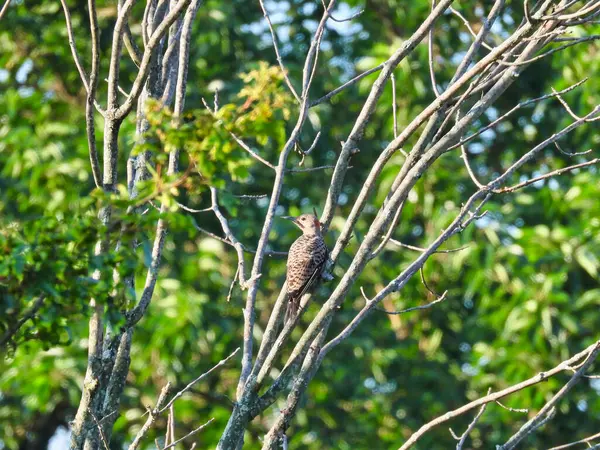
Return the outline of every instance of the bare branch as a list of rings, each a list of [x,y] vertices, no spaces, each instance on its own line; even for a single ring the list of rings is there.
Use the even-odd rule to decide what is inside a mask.
[[[86,128],[92,174],[96,187],[100,188],[102,185],[102,175],[100,171],[96,141],[94,117],[94,105],[98,83],[99,69],[99,35],[96,5],[95,0],[88,0],[88,4],[92,47],[92,65],[89,82],[89,86],[86,103]]]
[[[102,430],[102,428],[99,422],[96,417],[90,409],[90,414],[93,419],[93,420],[96,425],[103,445],[105,450],[110,450],[106,439]]]
[[[598,351],[598,346],[600,342],[599,340],[581,352],[566,360],[548,371],[540,373],[524,381],[471,402],[461,407],[446,413],[440,416],[424,425],[407,440],[400,448],[400,450],[406,450],[412,447],[426,432],[439,425],[487,403],[494,402],[507,396],[544,381],[565,370],[573,363]]]
[[[461,156],[463,160],[468,173],[471,179],[475,185],[479,188],[481,188],[485,186],[481,183],[479,181],[475,175],[470,165],[468,158],[467,152],[464,145],[461,145]]]
[[[321,135],[321,131],[319,131],[316,135],[311,145],[308,150],[304,151],[300,150],[301,156],[301,160],[299,164],[301,166],[303,165],[305,157],[306,156],[310,155],[315,148]]]
[[[227,302],[230,302],[235,284],[238,279],[239,269],[239,264],[236,268],[236,271],[232,280],[226,299]]]
[[[330,14],[330,18],[335,22],[341,23],[353,20],[354,19],[361,15],[363,12],[364,14],[364,9],[362,9],[357,12],[353,14],[349,17],[344,19],[338,19],[334,17],[334,16]]]
[[[214,421],[214,418],[212,418],[204,424],[193,430],[181,438],[170,444],[164,447],[162,450],[166,450],[175,446],[186,439],[196,434],[202,430]]]
[[[556,93],[547,94],[543,96],[521,102],[504,114],[486,126],[477,131],[477,132],[462,139],[457,143],[449,147],[448,151],[456,148],[470,141],[479,135],[503,121],[513,113],[522,108],[556,96],[556,94],[564,94],[580,86],[588,80],[587,77],[582,80]]]
[[[572,153],[564,151],[557,142],[554,143],[559,152],[565,155],[570,157],[579,156],[585,155],[590,153],[594,150],[590,149],[582,152],[576,152]]]
[[[246,279],[244,256],[244,247],[233,234],[230,228],[227,220],[221,212],[218,205],[217,191],[214,187],[210,187],[211,197],[211,207],[214,213],[221,225],[223,231],[228,241],[230,241],[237,253],[238,260],[239,276],[240,287],[244,290],[248,288],[250,280]]]
[[[183,394],[189,390],[196,384],[205,378],[214,371],[222,367],[239,352],[240,348],[238,347],[229,356],[222,360],[206,372],[202,374],[191,382],[185,387],[174,395],[169,402],[158,410],[158,414],[160,414],[171,407],[177,399],[181,397]]]
[[[443,294],[433,301],[427,304],[396,311],[389,311],[379,307],[374,308],[378,311],[383,312],[389,315],[399,315],[403,314],[417,310],[429,309],[436,304],[440,303],[446,299],[448,291],[445,291]],[[362,293],[362,288],[361,291]]]
[[[212,211],[212,207],[213,206],[202,209],[195,209],[188,207],[185,205],[179,202],[176,202],[177,205],[182,209],[188,212],[193,213],[202,213]]]
[[[76,48],[73,30],[71,20],[71,15],[65,0],[60,0],[64,12],[69,44],[74,61],[84,87],[89,96],[89,90],[90,90],[87,76],[84,68]],[[105,110],[94,100],[94,105],[98,111],[103,115],[105,115]],[[3,8],[2,12],[4,12],[10,2],[7,0]]]
[[[146,45],[138,73],[135,79],[128,98],[118,109],[115,113],[115,117],[122,119],[130,112],[133,106],[137,101],[150,70],[150,61],[154,51],[169,28],[177,19],[184,9],[188,7],[192,0],[179,0],[150,36]],[[131,1],[127,0],[124,7]],[[114,30],[120,22],[118,20]],[[109,75],[109,80],[112,78]]]
[[[135,65],[139,68],[143,54],[143,53],[139,48],[135,41],[128,23],[125,25],[124,42],[125,46],[131,58]]]
[[[72,25],[71,19],[71,15],[65,0],[60,0],[64,11],[66,25],[70,49],[77,69],[79,73],[82,82],[87,92],[89,92],[88,78],[84,69],[76,47],[75,42]],[[8,1],[4,8],[8,7]]]
[[[581,118],[574,113],[571,109],[567,102],[561,97],[559,93],[558,94],[554,88],[552,88],[552,92],[554,93],[556,97],[563,106],[567,112],[572,118],[576,120],[580,120]]]
[[[413,34],[385,63],[382,71],[374,83],[367,99],[364,104],[352,130],[344,143],[333,174],[321,220],[326,230],[331,222],[351,157],[355,153],[369,119],[374,110],[381,95],[385,84],[395,68],[424,38],[436,20],[452,2],[448,0],[442,0]],[[349,216],[345,227],[332,252],[332,260],[335,262],[340,252],[347,244],[352,233],[353,226],[362,210],[367,197],[370,193],[374,182],[383,166],[380,162],[381,156],[369,175]],[[400,143],[396,148],[403,147]],[[393,140],[397,142],[399,136]],[[387,153],[384,157],[387,162]],[[389,156],[394,153],[395,149]]]
[[[562,450],[581,444],[585,443],[589,445],[590,441],[600,438],[600,433],[596,434],[580,440],[565,444],[547,449],[550,450]]]
[[[402,213],[405,203],[404,201],[394,214],[394,217],[387,231],[378,247],[371,253],[370,258],[373,259],[378,256],[379,253],[384,249],[391,238],[392,235],[395,230],[398,221]]]
[[[580,19],[581,17],[594,12],[595,10],[600,8],[600,3],[591,1],[589,5],[583,7],[576,12],[569,14],[558,14],[556,11],[554,14],[542,16],[541,19],[544,20],[550,20],[567,21],[576,19]],[[561,11],[567,9],[565,8],[561,8]]]
[[[129,445],[128,450],[134,450],[138,449],[142,441],[156,420],[159,414],[160,409],[161,409],[166,401],[167,396],[170,388],[170,383],[167,383],[161,391],[155,407],[154,409],[148,411],[148,417],[146,421],[140,430],[139,430],[130,446]]]
[[[429,29],[428,38],[428,58],[430,77],[431,81],[432,89],[436,97],[439,97],[440,93],[438,89],[435,75],[434,62],[434,51],[433,46],[434,42],[434,25]],[[432,4],[431,9],[433,10],[435,6],[435,0],[432,0]],[[395,138],[397,137],[397,133],[395,128],[394,137]],[[394,111],[394,124],[395,122],[395,109]],[[453,8],[448,7],[452,12]]]
[[[263,164],[275,171],[276,167],[268,161],[260,156],[257,152],[251,149],[249,145],[248,145],[240,138],[236,134],[231,131],[228,131],[229,135],[234,139],[239,146],[247,152],[254,158]],[[214,111],[208,105],[203,97],[202,101],[205,107],[214,118],[218,119]],[[217,121],[220,122],[220,120]]]
[[[457,442],[456,450],[462,450],[464,444],[468,436],[474,428],[479,420],[483,414],[487,406],[487,402],[481,406],[479,411],[474,418],[465,431],[461,436],[458,443]],[[491,391],[491,387],[488,391],[487,395],[489,395]]]
[[[288,76],[288,72],[284,65],[283,61],[281,57],[278,45],[277,37],[272,24],[268,13],[264,5],[263,0],[259,0],[259,3],[263,12],[263,14],[266,20],[272,37],[273,45],[276,56],[278,62],[285,80],[286,84],[297,101],[300,103],[300,99]]]
[[[0,20],[2,19],[8,9],[11,0],[6,0],[0,11]]]
[[[333,169],[336,167],[332,165],[326,165],[324,166],[320,166],[309,168],[292,169],[288,169],[284,172],[287,173],[297,173],[310,172],[328,169]]]
[[[497,191],[500,193],[508,193],[543,180],[577,169],[600,163],[600,157],[592,160],[582,163],[555,170],[546,174],[536,177],[532,178],[510,187],[503,188]]]
[[[233,247],[235,245],[230,241],[217,235],[206,229],[199,226],[192,217],[192,221],[194,228],[210,237],[215,239],[223,243]],[[271,251],[265,251],[265,256],[286,256],[289,252]],[[244,247],[244,251],[250,253],[256,253],[256,250]],[[212,207],[209,209],[212,210]]]
[[[452,7],[449,7],[449,10],[461,20],[467,28],[470,34],[476,39],[477,39],[478,35],[474,31],[467,19],[458,11]],[[482,40],[481,43],[482,46],[491,51],[493,48]]]
[[[390,242],[391,242],[401,247],[416,251],[422,252],[427,251],[427,248],[420,247],[407,244],[406,244],[394,239],[390,239],[389,243]],[[455,249],[443,250],[437,250],[433,253],[451,253],[461,251],[466,249],[469,248],[469,244]]]
[[[309,105],[309,95],[312,78],[316,64],[321,40],[329,12],[335,4],[335,0],[331,0],[318,25],[304,63],[301,102],[297,121],[291,133],[280,154],[278,164],[275,171],[275,178],[267,212],[259,240],[251,274],[251,282],[248,291],[244,313],[245,317],[244,328],[244,341],[242,371],[239,381],[237,391],[238,400],[242,395],[246,382],[252,370],[253,333],[255,317],[255,303],[258,290],[258,281],[261,274],[262,266],[272,224],[282,189],[288,156],[295,146],[299,138],[308,115]],[[232,423],[231,419],[228,425]]]
[[[356,76],[339,87],[333,90],[324,96],[310,103],[311,108],[328,100],[340,92],[353,85],[365,77],[380,70],[384,67],[384,63],[370,69]]]
[[[503,404],[499,401],[496,401],[496,405],[497,404],[503,408],[511,412],[527,413],[530,411],[527,409],[520,409],[508,407]]]
[[[397,123],[397,108],[396,89],[395,78],[393,72],[390,74],[390,78],[392,87],[392,101],[393,123],[393,132],[394,138],[396,138],[398,134]]]
[[[502,446],[497,446],[497,450],[511,450],[517,446],[526,436],[538,428],[544,423],[551,418],[556,409],[556,405],[570,390],[581,378],[585,373],[590,365],[595,361],[600,351],[600,342],[597,342],[587,356],[585,361],[567,383],[553,396],[551,400],[547,402],[537,415],[524,424],[519,431],[515,434]]]
[[[599,40],[600,36],[594,35],[580,38],[556,48],[547,51],[539,55],[529,59],[516,62],[497,61],[499,64],[509,66],[527,65],[570,47],[581,43]]]

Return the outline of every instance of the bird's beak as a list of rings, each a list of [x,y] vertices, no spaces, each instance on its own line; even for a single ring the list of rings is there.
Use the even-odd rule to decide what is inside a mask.
[[[302,229],[299,223],[298,221],[297,223],[297,218],[292,216],[280,216],[283,218],[292,221],[297,227]]]

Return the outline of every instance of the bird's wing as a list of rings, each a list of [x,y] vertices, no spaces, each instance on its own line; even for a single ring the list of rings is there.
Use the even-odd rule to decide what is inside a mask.
[[[320,261],[307,260],[305,264],[316,264],[314,269],[306,281],[299,288],[295,290],[294,294],[294,298],[300,299],[311,287],[313,285],[320,275],[323,267],[327,260],[328,254],[327,249],[324,256],[320,258],[319,257]]]
[[[304,284],[300,288],[297,292],[299,292],[294,296],[299,299],[310,289],[310,288],[314,283],[320,274],[322,266],[323,265],[318,265],[314,270],[310,276]]]

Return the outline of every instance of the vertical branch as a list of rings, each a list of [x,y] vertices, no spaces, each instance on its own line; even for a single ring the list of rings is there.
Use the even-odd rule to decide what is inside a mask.
[[[430,77],[431,81],[432,89],[436,97],[439,97],[440,94],[438,89],[435,75],[434,62],[434,28],[433,26],[429,29],[428,38],[428,56]],[[432,0],[432,12],[435,7],[435,0]]]
[[[101,187],[102,176],[99,168],[98,153],[96,146],[96,141],[94,117],[94,105],[98,83],[99,67],[99,35],[96,6],[95,0],[88,0],[89,15],[92,44],[92,65],[89,82],[89,86],[86,103],[86,127],[89,151],[90,160],[93,178],[96,186]]]
[[[275,172],[276,174],[265,221],[260,236],[252,269],[244,315],[244,340],[242,366],[242,370],[237,390],[238,400],[242,395],[242,391],[251,372],[252,368],[253,336],[252,337],[255,319],[255,303],[263,261],[273,220],[283,185],[283,180],[288,156],[293,149],[299,138],[308,114],[309,104],[309,93],[313,72],[320,46],[320,42],[325,25],[329,16],[329,12],[335,4],[335,0],[331,0],[324,13],[315,33],[313,40],[306,57],[303,72],[302,100],[296,124],[281,152]]]
[[[301,100],[291,82],[288,75],[288,72],[283,62],[282,58],[280,54],[278,43],[275,31],[272,24],[268,13],[264,5],[264,0],[259,0],[260,5],[264,16],[269,28],[272,38],[274,49],[278,63],[280,67],[286,83],[290,91],[298,102],[302,101]]]
[[[300,371],[288,396],[285,407],[280,413],[278,417],[266,436],[263,445],[262,450],[276,450],[279,446],[279,441],[285,434],[290,422],[297,410],[300,399],[319,367],[317,360],[321,349],[325,341],[327,335],[326,330],[322,330],[312,344],[306,356]]]

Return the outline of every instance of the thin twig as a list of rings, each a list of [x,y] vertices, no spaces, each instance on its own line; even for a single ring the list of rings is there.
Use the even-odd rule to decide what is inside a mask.
[[[146,435],[156,420],[163,405],[166,400],[170,387],[170,383],[167,383],[162,389],[154,409],[148,411],[148,417],[146,421],[142,427],[135,436],[134,440],[128,448],[128,450],[135,450],[139,448],[143,439]]]
[[[89,85],[87,76],[84,68],[76,48],[73,30],[71,20],[71,15],[65,0],[60,0],[63,8],[68,36],[69,46],[71,50],[72,56],[84,87],[87,93],[89,93]],[[95,108],[104,116],[106,112],[95,100],[94,104]],[[7,1],[4,7],[8,5]]]
[[[527,413],[530,411],[527,409],[521,409],[509,407],[506,406],[499,401],[496,401],[497,404],[503,408],[511,412]]]
[[[353,85],[365,77],[380,70],[384,67],[383,63],[377,66],[370,69],[358,75],[322,97],[310,103],[309,107],[311,108],[328,100],[340,92]]]
[[[174,442],[164,447],[162,450],[166,450],[175,446],[186,439],[196,434],[200,431],[202,430],[214,421],[214,418],[212,418],[204,424],[193,430],[181,438]]]
[[[168,430],[169,436],[169,443],[173,443],[176,441],[175,436],[175,419],[174,406],[172,403],[169,408],[170,425]]]
[[[188,385],[174,395],[168,403],[163,407],[158,410],[158,414],[160,414],[171,407],[172,404],[186,392],[203,379],[205,378],[214,371],[222,367],[232,358],[239,352],[240,348],[238,347],[234,352],[224,359],[222,360],[206,372],[201,375],[188,384]]]
[[[440,294],[436,293],[434,290],[430,288],[425,278],[424,274],[424,270],[425,264],[423,264],[420,268],[419,270],[420,276],[421,281],[423,285],[429,293],[436,297],[440,297]]]
[[[239,271],[238,275],[240,286],[244,291],[247,288],[250,281],[246,277],[244,255],[244,247],[238,239],[234,235],[227,220],[220,210],[218,203],[217,191],[214,187],[210,187],[211,199],[211,207],[215,215],[219,221],[222,229],[227,239],[235,249],[237,253]]]
[[[392,72],[390,76],[390,79],[392,87],[392,100],[393,122],[393,132],[394,138],[396,138],[398,134],[397,123],[397,106],[396,91],[396,87],[395,78],[393,72]]]
[[[600,433],[598,433],[583,439],[569,443],[554,447],[553,447],[547,450],[563,450],[567,448],[575,446],[579,444],[584,444],[584,443],[589,445],[589,442],[595,439],[600,438]]]
[[[544,381],[565,370],[573,363],[578,361],[585,357],[589,356],[600,345],[600,341],[591,345],[581,352],[566,360],[549,370],[538,374],[526,380],[504,389],[473,401],[457,409],[447,412],[433,420],[422,426],[400,447],[400,450],[406,450],[412,447],[426,432],[439,425],[463,414],[486,403],[494,402],[509,395]]]
[[[95,0],[88,0],[91,39],[92,43],[92,66],[90,74],[89,85],[86,102],[86,132],[89,150],[89,155],[94,182],[97,188],[102,188],[102,176],[99,165],[98,150],[97,151],[94,117],[94,104],[96,100],[96,95],[98,83],[99,69],[99,33],[96,6]]]
[[[586,42],[599,40],[600,36],[594,35],[580,38],[556,48],[547,51],[543,53],[532,58],[517,62],[498,61],[498,64],[502,65],[511,66],[516,66],[527,65],[544,58],[553,54],[561,51],[578,44]]]
[[[231,283],[230,286],[226,300],[228,303],[230,302],[234,287],[238,278],[239,270],[240,270],[239,266],[240,265],[236,266],[236,271],[233,278]]]
[[[513,435],[504,445],[497,446],[497,450],[511,450],[517,446],[525,437],[538,428],[544,423],[551,418],[556,409],[557,404],[571,389],[574,385],[578,383],[581,378],[590,365],[594,362],[600,351],[600,342],[596,342],[592,347],[591,351],[586,356],[586,361],[564,386],[550,399],[538,413],[538,414],[523,425],[518,432]]]
[[[192,0],[179,0],[169,12],[149,38],[145,48],[139,70],[131,89],[129,96],[126,100],[118,109],[115,113],[116,118],[121,119],[125,117],[131,110],[142,91],[150,71],[150,64],[152,55],[171,25],[177,20],[180,15]]]
[[[479,181],[475,175],[472,169],[468,159],[468,155],[464,144],[460,146],[461,150],[461,156],[463,160],[468,173],[470,177],[473,182],[478,188],[482,188],[484,185],[480,182]]]
[[[482,128],[473,134],[462,139],[457,143],[449,147],[448,151],[456,148],[468,142],[476,137],[504,120],[513,113],[522,108],[539,102],[556,96],[552,93],[539,97],[521,102],[504,114],[486,126]],[[589,79],[586,77],[580,81],[558,92],[558,94],[563,94],[577,88]]]
[[[93,413],[90,408],[89,412],[97,428],[102,442],[105,450],[110,450],[106,439],[99,422],[95,415]]]
[[[447,8],[462,21],[467,28],[470,34],[475,38],[477,38],[477,32],[476,34],[467,19],[458,11],[452,7]],[[483,41],[482,40],[481,45],[484,47],[489,50],[493,50],[493,47],[492,47]]]
[[[333,165],[326,165],[324,166],[320,166],[309,168],[302,168],[296,169],[298,168],[288,169],[284,172],[286,173],[297,173],[310,172],[328,169],[332,169],[336,167]]]
[[[306,156],[310,155],[313,150],[315,149],[319,139],[321,135],[321,131],[319,131],[316,135],[311,145],[308,150],[304,151],[300,151],[301,155],[301,161],[299,162],[299,166],[302,166],[304,162],[305,156]]]
[[[263,14],[266,20],[272,37],[273,45],[276,56],[278,62],[285,80],[286,84],[297,101],[300,102],[300,99],[288,76],[288,72],[284,65],[283,61],[281,57],[278,45],[277,37],[272,24],[268,13],[264,5],[263,0],[259,0],[259,3],[263,12]]]
[[[258,153],[251,149],[249,145],[248,145],[232,131],[228,131],[229,135],[234,139],[239,146],[247,152],[254,158],[271,169],[275,169],[275,166],[265,159],[261,157]],[[214,118],[217,119],[215,112],[211,109],[203,97],[202,101],[205,107]]]
[[[371,253],[370,258],[373,259],[378,256],[381,251],[385,248],[390,240],[392,235],[395,230],[398,221],[401,215],[404,208],[405,202],[403,202],[398,208],[394,214],[394,216],[387,231],[378,247]]]
[[[212,211],[212,207],[213,206],[202,209],[194,209],[187,206],[179,202],[176,202],[177,205],[182,209],[188,212],[193,213],[202,213]]]
[[[439,97],[440,93],[438,89],[436,79],[434,65],[434,51],[433,47],[434,41],[434,25],[429,29],[428,38],[428,62],[432,89],[436,97]],[[432,0],[431,10],[435,9],[435,0]],[[395,139],[397,137],[397,133],[395,131],[394,135]],[[452,10],[451,6],[449,9]]]
[[[349,17],[344,19],[340,19],[336,18],[331,14],[329,15],[332,21],[333,20],[335,22],[341,23],[353,20],[354,19],[361,15],[366,10],[362,9],[357,12],[353,14]]]
[[[556,92],[556,91],[552,86],[552,91],[555,95],[558,100],[563,106],[569,115],[575,120],[580,120],[581,118],[572,111],[572,110],[566,101],[562,98],[560,94]]]
[[[376,310],[384,313],[390,315],[399,315],[418,310],[422,310],[430,308],[436,304],[440,303],[446,299],[448,291],[445,291],[441,296],[431,302],[427,304],[396,311],[390,311],[383,308],[377,307],[373,308]],[[362,293],[362,288],[361,291]]]
[[[394,239],[390,239],[389,243],[390,242],[394,243],[395,245],[415,251],[422,252],[427,251],[427,248],[420,247],[407,244],[406,244]],[[433,253],[451,253],[461,251],[466,249],[469,248],[469,244],[455,249],[443,250],[437,250]]]
[[[564,151],[561,147],[558,142],[554,143],[559,152],[565,155],[570,157],[579,156],[585,155],[590,153],[594,150],[593,149],[589,149],[585,151],[581,152],[576,152],[572,153]]]
[[[499,193],[509,193],[524,187],[549,178],[560,175],[564,173],[569,172],[581,168],[597,164],[600,162],[600,158],[595,158],[595,159],[582,163],[555,170],[546,174],[526,180],[513,186],[509,187],[503,188],[497,191]]]
[[[473,420],[468,426],[464,433],[460,437],[455,450],[462,450],[464,444],[467,438],[476,425],[479,420],[483,414],[487,406],[487,403],[482,405],[479,411],[476,415]],[[486,394],[489,395],[491,391],[491,387]]]
[[[212,232],[206,229],[199,226],[196,221],[192,217],[192,223],[195,229],[205,234],[210,237],[230,246],[234,247],[234,244],[228,240],[224,238],[219,236]],[[288,252],[274,251],[265,251],[265,255],[270,256],[287,256]],[[244,251],[250,253],[256,253],[256,250],[250,248],[244,247]]]

